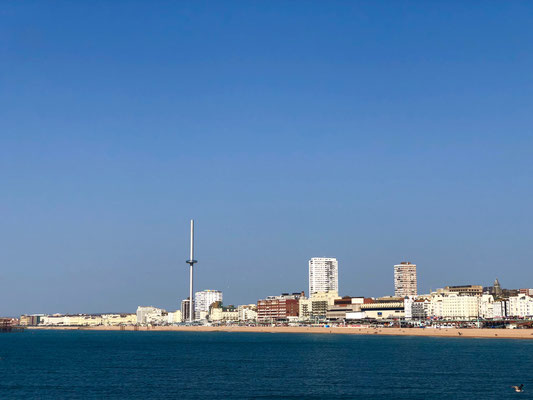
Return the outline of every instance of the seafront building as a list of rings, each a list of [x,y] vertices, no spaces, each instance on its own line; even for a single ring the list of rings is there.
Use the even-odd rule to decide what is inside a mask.
[[[35,326],[39,325],[41,318],[44,314],[35,314],[33,315],[21,315],[19,319],[19,324],[22,326]]]
[[[124,313],[122,314],[102,314],[102,325],[107,326],[120,326],[135,325],[137,322],[137,315],[133,313]]]
[[[500,299],[502,300],[494,301],[493,306],[493,318],[496,319],[503,319],[508,317],[509,315],[509,300],[507,299]]]
[[[239,311],[234,306],[230,306],[226,307],[222,306],[220,302],[218,302],[211,306],[209,313],[208,318],[210,322],[220,323],[224,322],[226,323],[231,322],[235,322],[239,321]]]
[[[304,321],[317,320],[326,318],[327,312],[330,308],[334,306],[334,301],[340,299],[340,297],[336,291],[330,291],[326,292],[314,292],[308,299],[302,296],[299,300],[299,305],[298,310],[299,320]]]
[[[169,323],[168,315],[179,318],[180,311],[172,313],[168,313],[164,310],[153,307],[145,307],[139,306],[136,313],[127,313],[99,314],[95,315],[89,314],[59,314],[32,316],[21,315],[20,324],[23,326],[84,326],[88,327],[93,326],[121,326],[144,325],[165,325]]]
[[[181,310],[177,310],[173,312],[168,312],[168,316],[167,321],[169,325],[178,324],[182,322],[183,322]]]
[[[394,297],[417,296],[417,273],[416,264],[412,264],[409,262],[401,262],[400,264],[394,265]]]
[[[189,303],[190,305],[190,301],[188,297],[187,299],[183,300],[182,300],[181,304],[181,308],[180,308],[182,316],[183,321],[189,321],[190,308]]]
[[[431,301],[427,298],[418,298],[415,300],[411,300],[405,299],[405,307],[406,319],[424,320],[428,318],[431,314]],[[409,306],[410,310],[407,310]]]
[[[520,294],[517,296],[509,297],[509,316],[522,318],[526,318],[533,317],[533,298],[525,294]]]
[[[480,285],[462,285],[458,286],[447,286],[443,289],[439,289],[440,292],[454,293],[459,295],[468,296],[481,296],[483,292],[483,287]]]
[[[209,313],[210,306],[214,303],[223,301],[223,293],[218,290],[204,290],[195,293],[194,307],[195,313],[195,319],[203,319],[202,317]],[[202,311],[205,315],[201,315]]]
[[[365,303],[361,305],[361,310],[364,314],[365,318],[376,319],[376,320],[387,319],[397,320],[405,318],[404,298],[400,297],[381,297]]]
[[[314,257],[309,260],[309,295],[311,296],[315,293],[334,292],[338,292],[338,262],[336,258],[324,258]]]
[[[151,306],[139,306],[136,313],[137,319],[137,324],[144,325],[161,325],[167,323],[168,319],[168,313],[163,309],[158,308]]]
[[[55,314],[53,315],[45,315],[40,318],[40,325],[49,326],[95,326],[102,325],[103,320],[101,315],[88,315],[84,314],[70,315]]]
[[[123,313],[121,314],[104,314],[100,315],[82,314],[77,314],[73,315],[67,314],[60,314],[46,315],[42,314],[36,315],[22,315],[19,320],[20,326],[106,326],[118,326],[133,325],[137,323],[137,318],[136,314],[130,313]]]
[[[347,319],[364,319],[364,314],[361,310],[361,305],[367,300],[363,297],[357,297],[343,296],[345,297],[334,299],[333,306],[329,306],[325,316],[328,321],[343,321]]]
[[[300,298],[304,297],[304,292],[299,293],[284,293],[279,296],[269,296],[265,299],[259,300],[257,304],[257,320],[260,322],[266,322],[285,321],[291,319],[297,319],[299,314],[299,306]]]
[[[432,298],[432,316],[439,318],[454,320],[468,320],[477,319],[479,316],[479,296],[466,295],[462,295],[455,293],[450,293],[446,295],[442,294],[438,294]]]
[[[484,294],[480,296],[479,301],[479,310],[478,314],[479,318],[487,319],[490,318],[494,318],[494,296],[489,294]]]
[[[239,305],[238,308],[238,320],[241,322],[255,322],[257,319],[257,304],[251,304],[247,305]]]

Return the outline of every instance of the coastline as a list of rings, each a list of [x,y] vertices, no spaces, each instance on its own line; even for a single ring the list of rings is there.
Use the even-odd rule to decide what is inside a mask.
[[[533,339],[533,329],[483,329],[479,328],[459,329],[453,328],[447,329],[423,328],[377,328],[355,327],[282,327],[258,326],[254,327],[240,326],[222,326],[218,327],[208,326],[134,326],[66,326],[62,327],[54,326],[38,327],[29,325],[26,329],[45,330],[72,330],[105,331],[169,332],[173,331],[188,332],[238,332],[261,333],[285,333],[330,334],[375,335],[442,337],[512,339]]]

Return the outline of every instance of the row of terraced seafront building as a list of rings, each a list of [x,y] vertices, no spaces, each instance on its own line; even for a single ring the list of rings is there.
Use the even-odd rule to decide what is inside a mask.
[[[394,295],[382,297],[340,296],[338,292],[338,278],[339,264],[336,258],[310,258],[308,266],[308,296],[302,291],[269,296],[252,304],[235,305],[224,305],[222,292],[218,290],[203,290],[195,293],[193,306],[194,314],[194,324],[205,325],[238,324],[344,324],[371,324],[390,325],[405,324],[414,326],[468,324],[474,323],[478,326],[515,326],[531,324],[533,319],[533,289],[503,289],[497,279],[492,286],[470,285],[446,286],[426,294],[418,294],[417,275],[417,266],[406,261],[393,266]],[[189,298],[182,300],[180,309],[171,311],[151,306],[139,306],[136,313],[106,314],[89,315],[85,314],[22,315],[19,321],[20,325],[62,326],[165,325],[180,325],[189,320]]]

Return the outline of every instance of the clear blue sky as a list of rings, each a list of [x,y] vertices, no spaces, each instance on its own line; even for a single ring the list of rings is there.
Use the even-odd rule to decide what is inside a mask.
[[[406,260],[417,263],[420,293],[449,284],[490,284],[497,276],[504,287],[533,287],[532,205],[533,197],[533,6],[531,2],[268,1],[218,2],[71,2],[5,1],[0,6],[0,284],[0,315],[24,313],[134,311],[137,305],[153,305],[175,310],[188,291],[187,256],[189,218],[197,219],[197,289],[223,289],[226,304],[249,303],[267,295],[307,289],[307,260],[314,255],[338,257],[341,295],[381,296],[393,293],[393,264]]]

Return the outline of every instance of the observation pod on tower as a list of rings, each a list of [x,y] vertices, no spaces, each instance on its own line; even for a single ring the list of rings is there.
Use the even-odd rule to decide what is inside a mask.
[[[194,258],[194,221],[195,220],[191,219],[190,224],[190,252],[189,259],[185,261],[190,267],[190,279],[189,302],[189,322],[192,322],[194,319],[194,311],[193,288],[193,265],[198,262]]]

